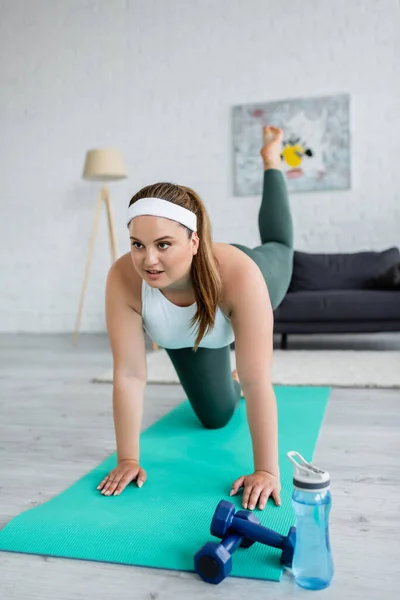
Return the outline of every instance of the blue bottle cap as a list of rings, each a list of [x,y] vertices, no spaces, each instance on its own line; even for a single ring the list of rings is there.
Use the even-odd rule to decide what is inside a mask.
[[[293,479],[293,486],[304,491],[316,492],[324,490],[330,487],[330,476],[328,472],[323,470],[308,462],[296,451],[291,451],[286,454],[295,467]],[[295,457],[301,460],[301,464],[298,463]]]

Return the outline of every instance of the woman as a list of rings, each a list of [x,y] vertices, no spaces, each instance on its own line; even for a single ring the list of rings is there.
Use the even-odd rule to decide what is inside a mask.
[[[242,387],[253,446],[254,473],[241,476],[232,484],[231,496],[243,487],[242,506],[251,510],[258,506],[263,510],[270,495],[280,506],[280,481],[278,459],[277,411],[270,371],[273,348],[273,309],[283,300],[291,279],[293,254],[293,237],[291,217],[284,177],[281,171],[282,130],[272,127],[264,127],[264,145],[261,152],[264,165],[264,187],[259,223],[262,245],[252,250],[243,246],[212,242],[210,222],[205,207],[195,192],[187,187],[161,183],[142,188],[131,200],[128,211],[131,251],[115,262],[108,275],[106,287],[106,321],[114,360],[113,406],[118,458],[117,467],[106,476],[97,488],[105,495],[118,495],[133,480],[140,488],[146,480],[146,473],[139,463],[139,444],[146,374],[144,327],[152,339],[167,351],[195,413],[205,428],[220,428],[227,424],[239,404]],[[234,339],[237,371],[230,372],[230,345]]]

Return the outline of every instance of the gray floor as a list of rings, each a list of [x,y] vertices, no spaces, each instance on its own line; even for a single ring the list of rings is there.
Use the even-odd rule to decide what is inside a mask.
[[[114,451],[110,384],[90,384],[90,379],[111,365],[106,336],[82,335],[77,348],[72,346],[71,336],[4,335],[0,336],[0,527],[15,515],[52,497],[70,485]],[[400,390],[337,389],[333,389],[315,455],[315,461],[330,471],[333,481],[333,506],[331,520],[331,533],[336,572],[332,586],[325,591],[309,593],[312,598],[372,599],[397,597],[400,550],[400,471],[399,464]],[[304,597],[307,592],[295,586],[289,574],[285,574],[281,583],[230,578],[218,586],[205,585],[194,574],[0,552],[0,598],[11,599],[91,599],[149,599],[226,598],[234,596],[283,599]],[[290,339],[290,347],[382,349],[400,349],[400,336],[376,335],[372,336],[297,336]],[[146,392],[144,428],[185,398],[183,391],[178,385],[149,385]]]

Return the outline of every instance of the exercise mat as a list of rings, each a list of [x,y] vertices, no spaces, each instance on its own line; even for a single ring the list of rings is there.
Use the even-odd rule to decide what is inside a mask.
[[[141,489],[131,483],[120,496],[103,496],[96,488],[99,483],[116,464],[115,453],[58,496],[13,518],[0,532],[0,550],[186,571],[194,571],[194,554],[208,541],[216,540],[210,533],[210,525],[215,508],[221,499],[229,500],[241,509],[241,492],[236,496],[229,498],[231,483],[240,476],[251,473],[253,464],[251,439],[247,423],[244,399],[227,427],[217,430],[206,430],[199,423],[187,400],[141,434],[141,463],[147,472],[148,480]],[[297,450],[311,461],[329,396],[329,388],[307,387],[276,387],[279,421],[279,447],[282,490],[281,494],[282,506],[277,508],[270,499],[264,511],[254,510],[262,524],[286,535],[294,521],[291,503],[292,481],[292,465],[286,457],[287,450]],[[237,549],[233,557],[232,576],[280,581],[281,574],[280,551],[255,543],[250,549]]]

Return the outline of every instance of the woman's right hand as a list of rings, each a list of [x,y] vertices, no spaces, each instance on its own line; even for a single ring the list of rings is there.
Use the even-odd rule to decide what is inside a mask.
[[[136,480],[137,486],[140,488],[146,480],[147,476],[145,470],[141,468],[136,460],[128,459],[124,459],[118,462],[117,467],[110,472],[101,482],[97,488],[104,495],[117,495],[121,493],[130,482]]]

